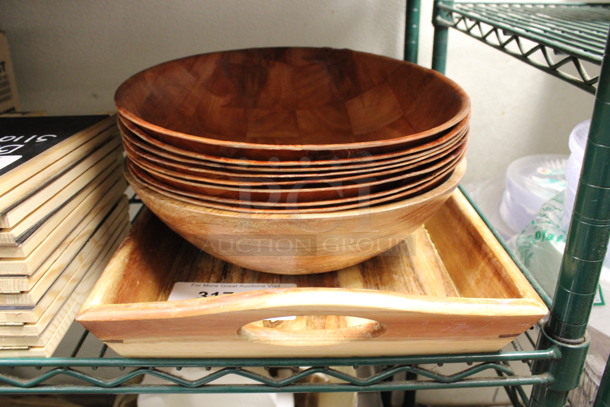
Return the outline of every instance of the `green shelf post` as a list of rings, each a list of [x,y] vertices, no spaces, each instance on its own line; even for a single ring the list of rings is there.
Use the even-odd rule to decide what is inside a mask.
[[[610,38],[606,46],[584,159],[566,246],[562,261],[559,278],[550,315],[539,341],[538,348],[552,344],[558,347],[562,353],[562,358],[548,363],[534,363],[533,373],[549,370],[554,376],[556,381],[548,387],[534,386],[532,393],[532,406],[563,406],[569,390],[578,386],[578,378],[584,365],[587,348],[586,330],[608,244],[610,233]],[[578,376],[570,375],[569,371],[578,371]]]
[[[441,2],[450,5],[454,2],[451,0],[435,0],[434,5],[433,18],[432,23],[434,27],[433,47],[432,68],[433,69],[441,73],[445,73],[446,69],[448,36],[449,26],[440,23],[437,19],[446,19],[450,18],[450,14],[445,11],[440,10],[438,6]]]
[[[407,0],[406,5],[406,18],[404,48],[404,60],[409,62],[416,63],[418,62],[418,52],[420,20],[420,0]]]

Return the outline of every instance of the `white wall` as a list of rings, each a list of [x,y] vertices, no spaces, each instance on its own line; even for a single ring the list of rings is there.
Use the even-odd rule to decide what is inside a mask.
[[[8,33],[23,108],[29,110],[46,110],[52,114],[81,114],[113,110],[113,92],[122,81],[135,72],[166,60],[202,52],[259,46],[296,45],[344,47],[396,57],[401,57],[403,39],[404,5],[402,0],[66,0],[1,0],[0,5],[0,28]],[[472,98],[473,110],[467,181],[486,179],[503,172],[510,161],[522,155],[541,153],[567,153],[567,139],[572,126],[591,115],[593,97],[455,31],[451,31],[447,74],[463,86]],[[431,16],[432,0],[422,0],[422,23],[420,64],[430,66],[432,35]]]

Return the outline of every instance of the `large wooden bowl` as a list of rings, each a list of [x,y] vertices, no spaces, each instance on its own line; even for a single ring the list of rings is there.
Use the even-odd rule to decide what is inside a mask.
[[[367,208],[329,213],[285,214],[249,214],[208,208],[179,201],[160,194],[133,180],[126,174],[134,189],[146,206],[171,228],[194,245],[218,258],[249,269],[278,274],[303,274],[318,273],[341,269],[362,262],[395,246],[437,211],[455,188],[463,175],[463,171],[456,171],[449,179],[437,187],[418,196],[390,204]]]
[[[306,157],[298,160],[281,161],[275,158],[261,161],[242,158],[230,158],[200,153],[176,147],[159,140],[149,134],[134,124],[119,116],[118,124],[123,140],[154,154],[196,166],[207,166],[228,171],[246,171],[260,173],[288,174],[293,173],[313,173],[351,169],[360,169],[374,167],[386,162],[398,162],[402,160],[421,159],[459,141],[469,130],[469,116],[449,129],[436,135],[426,142],[397,151],[386,153],[374,154],[364,150],[360,151],[353,156],[342,158],[332,157],[334,158],[313,161]]]
[[[361,149],[372,153],[395,151],[409,145],[415,145],[457,124],[470,113],[469,97],[456,83],[439,73],[408,62],[362,52],[324,48],[258,48],[196,55],[160,64],[129,77],[116,91],[115,101],[118,112],[124,117],[165,142],[181,148],[222,157],[245,157],[265,160],[274,156],[281,160],[308,158],[315,160],[327,157],[348,157]]]

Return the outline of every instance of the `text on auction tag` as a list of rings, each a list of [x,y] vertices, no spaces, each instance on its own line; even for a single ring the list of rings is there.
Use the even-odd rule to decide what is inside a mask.
[[[186,282],[176,282],[167,301],[190,299],[214,297],[224,295],[257,290],[280,288],[293,288],[298,286],[295,284],[274,284],[252,283],[237,284],[225,283],[208,283]],[[280,320],[292,320],[296,318],[295,316],[284,316],[286,317],[268,318],[273,321]]]
[[[169,301],[212,297],[257,290],[280,288],[293,288],[298,286],[295,284],[278,284],[248,283],[241,284],[233,283],[210,283],[188,282],[176,282],[172,290],[168,299]]]

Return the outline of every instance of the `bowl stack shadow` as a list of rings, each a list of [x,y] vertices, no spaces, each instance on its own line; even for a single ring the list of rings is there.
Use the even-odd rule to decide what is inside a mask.
[[[341,269],[362,262],[396,245],[437,210],[451,194],[465,172],[465,155],[469,129],[470,105],[468,96],[456,83],[437,72],[407,62],[362,52],[325,48],[256,48],[197,55],[163,63],[133,75],[118,88],[115,97],[120,130],[127,157],[124,170],[127,178],[146,206],[171,228],[200,249],[229,262],[258,271],[285,274],[309,274]]]

